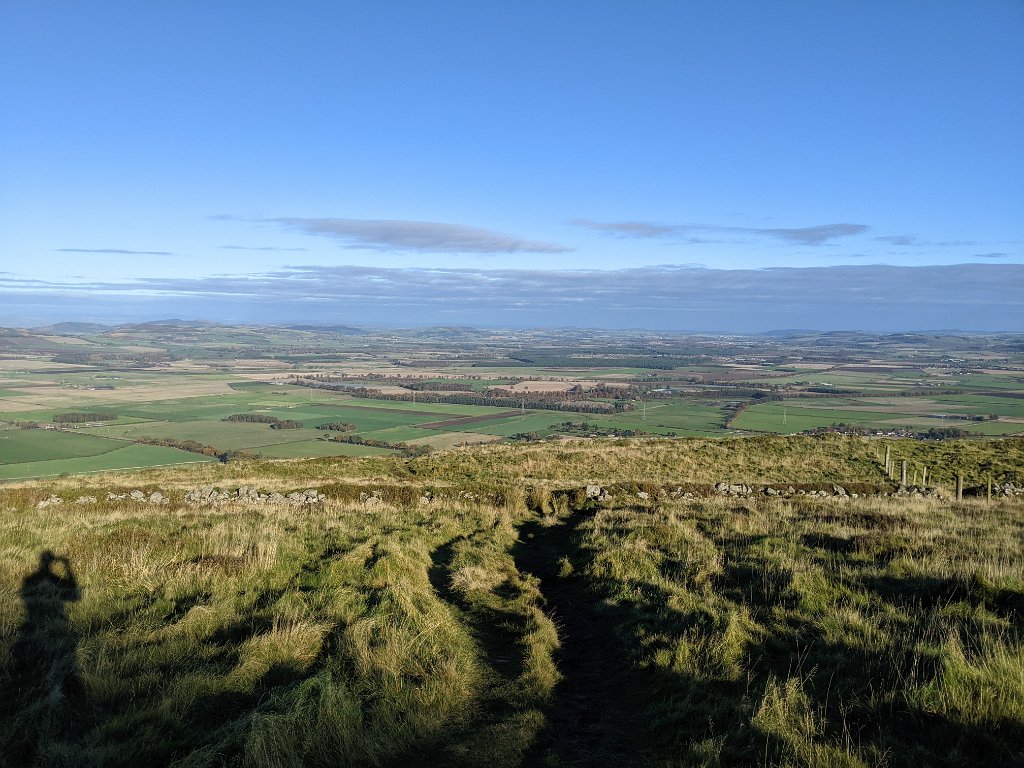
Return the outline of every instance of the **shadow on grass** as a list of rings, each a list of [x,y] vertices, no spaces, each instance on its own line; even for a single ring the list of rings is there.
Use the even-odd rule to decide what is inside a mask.
[[[75,739],[89,727],[88,704],[78,672],[76,660],[77,639],[69,624],[64,604],[80,600],[80,592],[70,561],[48,550],[41,553],[37,570],[24,579],[20,594],[24,606],[25,618],[16,635],[7,669],[0,672],[0,726],[3,739],[2,749],[10,765],[31,765],[36,759],[39,746],[44,741]]]
[[[518,569],[538,577],[549,615],[557,627],[560,646],[554,657],[561,677],[548,710],[546,724],[528,751],[522,765],[594,766],[643,764],[649,759],[646,733],[651,724],[641,721],[653,697],[680,683],[677,675],[666,675],[663,670],[637,668],[629,664],[628,629],[636,620],[627,609],[609,605],[581,573],[588,556],[580,549],[581,525],[589,516],[589,511],[577,511],[550,524],[530,520],[519,528],[519,541],[511,550]],[[654,602],[664,601],[665,595],[648,595]]]

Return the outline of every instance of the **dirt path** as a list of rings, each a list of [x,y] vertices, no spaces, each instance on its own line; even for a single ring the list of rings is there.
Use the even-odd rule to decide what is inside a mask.
[[[619,695],[623,680],[623,670],[616,658],[616,640],[607,618],[595,615],[595,597],[586,587],[582,576],[560,575],[566,557],[577,570],[582,564],[578,525],[584,518],[583,513],[577,513],[568,519],[551,526],[532,521],[520,527],[520,540],[513,550],[517,569],[538,576],[549,614],[557,627],[561,645],[555,659],[562,677],[548,715],[548,724],[527,754],[523,766],[545,765],[584,766],[607,765],[611,763],[629,764],[629,753],[623,736],[629,732],[629,715],[622,711],[623,698]]]

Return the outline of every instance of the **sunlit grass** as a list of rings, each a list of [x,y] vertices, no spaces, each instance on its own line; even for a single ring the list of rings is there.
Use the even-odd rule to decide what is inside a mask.
[[[0,493],[0,765],[312,765],[571,765],[579,749],[593,765],[1009,765],[1024,759],[1024,518],[1019,502],[890,498],[671,498],[663,486],[724,480],[829,482],[839,476],[878,482],[877,444],[868,441],[734,440],[731,454],[708,442],[611,441],[591,454],[578,442],[460,451],[413,461],[386,458],[259,462],[7,486]],[[216,507],[185,504],[184,491],[208,483],[229,487],[245,482],[269,492],[318,487],[328,501],[301,506],[233,501]],[[134,487],[164,492],[172,500],[163,506],[105,497]],[[611,499],[598,503],[580,488],[588,480],[612,489]],[[38,508],[53,493],[64,503]],[[45,551],[58,558],[42,568]]]

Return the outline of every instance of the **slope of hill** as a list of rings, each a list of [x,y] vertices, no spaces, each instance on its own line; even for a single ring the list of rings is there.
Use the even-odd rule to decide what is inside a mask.
[[[1010,765],[1024,761],[1024,513],[1012,473],[1024,467],[1021,441],[931,444],[888,441],[892,458],[929,466],[946,499],[898,489],[881,467],[886,442],[831,436],[734,440],[558,442],[465,449],[415,459],[375,458],[236,463],[0,485],[0,765],[651,765]],[[949,500],[951,472],[964,473],[976,495],[960,503]],[[995,498],[986,502],[988,472],[996,478]]]

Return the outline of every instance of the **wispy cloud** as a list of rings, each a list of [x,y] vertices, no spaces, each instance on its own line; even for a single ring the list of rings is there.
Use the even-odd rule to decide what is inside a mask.
[[[57,248],[56,252],[83,253],[104,254],[127,255],[141,255],[170,256],[174,254],[172,252],[162,251],[145,251],[111,248],[90,249],[80,248]]]
[[[748,229],[749,233],[765,235],[787,241],[805,245],[820,245],[834,239],[851,236],[864,233],[870,229],[867,225],[843,223],[797,228]]]
[[[813,246],[824,245],[835,239],[857,235],[869,231],[870,227],[862,224],[840,223],[794,228],[770,228],[723,226],[699,224],[667,224],[631,221],[621,222],[600,222],[577,218],[570,223],[618,237],[643,238],[686,237],[701,233],[713,233],[765,237],[801,245]],[[699,238],[690,237],[689,242],[702,242]]]
[[[170,308],[193,307],[193,316],[218,320],[231,307],[247,307],[254,320],[275,321],[406,322],[420,324],[456,319],[470,324],[575,325],[750,331],[784,327],[911,329],[954,327],[1024,331],[1024,299],[1005,287],[1024,284],[1024,264],[974,264],[910,267],[868,265],[750,270],[717,270],[670,265],[614,270],[515,270],[392,268],[353,266],[294,266],[268,272],[189,279],[169,278],[67,285],[27,283],[0,277],[0,291],[12,306],[33,296],[59,314],[77,302],[86,307],[134,300],[150,310],[163,302]]]
[[[923,240],[915,235],[888,235],[886,236],[878,236],[872,239],[881,242],[885,242],[895,246],[908,247],[949,247],[978,245],[978,241],[961,240],[937,241],[939,242]]]
[[[1007,258],[1011,255],[1009,253],[1001,252],[994,252],[988,253],[974,254],[974,258],[993,259],[998,259]]]
[[[643,222],[630,221],[620,222],[600,222],[583,219],[570,220],[571,224],[620,237],[643,238],[658,238],[679,234],[684,228],[677,225],[671,225]]]
[[[891,235],[889,236],[878,236],[872,239],[881,242],[886,242],[892,245],[901,246],[911,246],[917,244],[917,237],[912,235]]]
[[[347,247],[371,249],[439,253],[470,253],[487,254],[524,252],[533,253],[563,253],[573,249],[556,244],[525,239],[473,226],[430,221],[279,217],[265,220],[306,234],[328,237],[339,241]]]
[[[251,246],[229,245],[223,245],[218,247],[222,249],[233,250],[267,252],[307,252],[307,248],[298,247],[290,248],[270,246]]]

